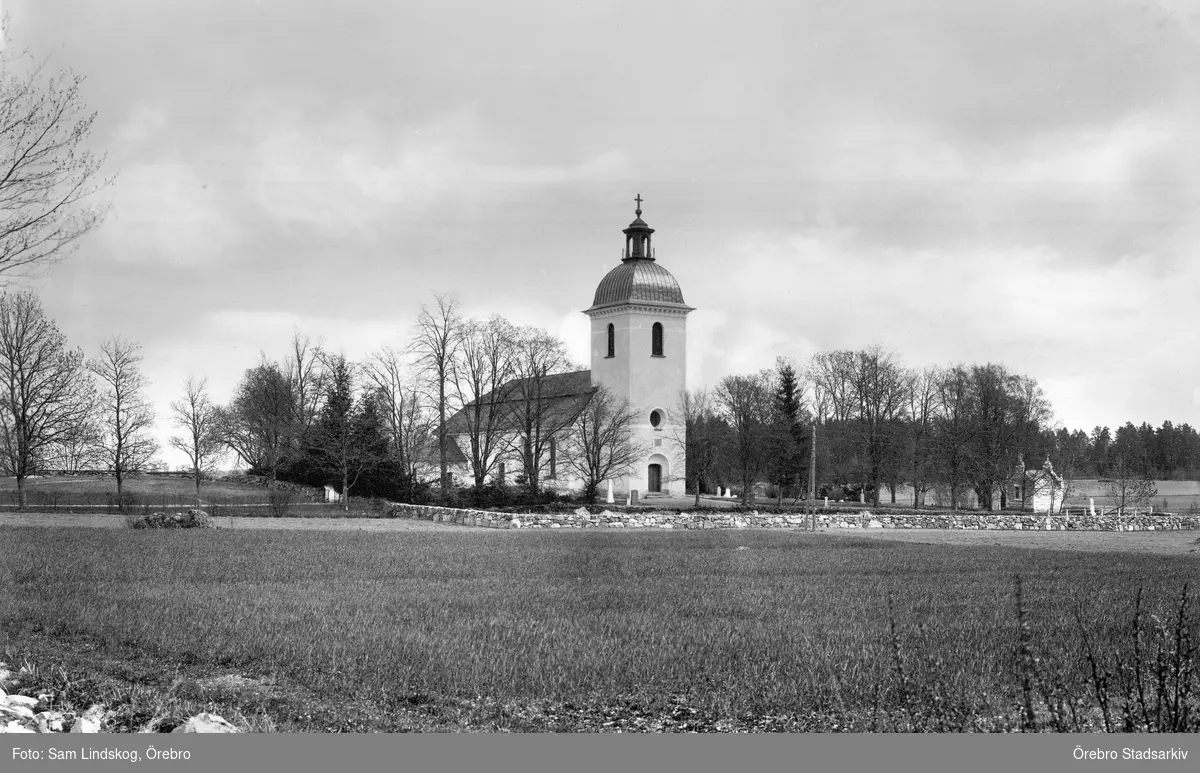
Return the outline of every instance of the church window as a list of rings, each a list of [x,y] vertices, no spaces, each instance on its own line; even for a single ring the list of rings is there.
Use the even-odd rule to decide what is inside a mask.
[[[652,328],[652,356],[663,357],[663,327],[661,323],[655,322]]]
[[[500,485],[504,485],[505,481],[506,471],[506,466],[504,461],[500,461],[498,464],[497,481]]]
[[[650,417],[650,422],[653,427],[658,428],[662,424],[663,418],[662,412],[656,409],[651,412]]]
[[[611,358],[615,357],[615,329],[613,324],[609,323],[607,327],[607,358]]]
[[[556,478],[556,440],[552,437],[549,442],[549,478],[553,479]]]

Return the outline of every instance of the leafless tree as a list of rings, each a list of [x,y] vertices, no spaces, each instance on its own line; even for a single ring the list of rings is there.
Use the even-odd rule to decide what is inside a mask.
[[[225,446],[218,408],[212,401],[207,391],[207,378],[197,379],[193,373],[187,380],[183,397],[170,405],[174,425],[184,434],[170,437],[170,445],[187,455],[194,478],[197,500],[199,500],[203,474],[213,470]]]
[[[706,389],[685,390],[680,393],[676,408],[677,420],[671,422],[670,426],[678,456],[674,461],[673,468],[684,466],[688,483],[694,491],[694,506],[699,507],[702,489],[716,474],[726,427],[721,422],[712,398]]]
[[[817,421],[821,423],[828,421],[845,422],[854,416],[856,407],[855,384],[855,377],[857,354],[851,351],[839,350],[816,353],[811,359],[807,371],[808,379],[812,385],[814,398],[814,409]]]
[[[507,445],[506,435],[510,434],[512,419],[509,408],[502,403],[509,395],[501,393],[501,388],[511,380],[515,372],[515,344],[518,334],[517,329],[502,317],[494,316],[487,320],[467,320],[461,324],[457,348],[450,362],[449,378],[454,400],[463,407],[455,416],[454,432],[465,436],[466,444],[465,452],[469,459],[476,488],[482,487]]]
[[[292,393],[293,412],[292,425],[289,431],[289,445],[298,451],[303,448],[318,414],[323,396],[325,374],[321,367],[326,355],[320,342],[315,343],[295,330],[291,344],[291,350],[279,368],[285,375]]]
[[[635,429],[640,417],[627,399],[617,395],[603,384],[594,388],[586,405],[576,416],[565,446],[564,460],[567,467],[584,481],[583,494],[586,501],[594,500],[601,484],[614,476],[625,474],[646,452],[636,441]]]
[[[102,432],[94,404],[81,422],[65,434],[60,440],[53,444],[48,453],[47,464],[55,469],[70,473],[97,470],[103,463]]]
[[[968,378],[967,446],[966,471],[983,507],[990,508],[997,493],[1005,490],[1012,480],[1017,456],[1026,448],[1030,438],[1038,438],[1051,417],[1049,404],[1033,379],[1009,372],[1000,364],[972,365]]]
[[[1109,478],[1105,485],[1105,493],[1117,507],[1119,517],[1125,515],[1126,508],[1135,508],[1148,503],[1157,492],[1156,482],[1138,469],[1136,465],[1129,462],[1124,456],[1119,455],[1113,458],[1108,471]]]
[[[908,384],[907,388],[909,429],[908,448],[910,455],[908,470],[913,492],[913,508],[920,508],[924,503],[925,494],[936,477],[931,446],[939,404],[939,390],[943,377],[942,370],[934,366],[918,370],[910,370],[907,374]]]
[[[423,305],[417,319],[414,339],[411,343],[411,348],[432,397],[436,412],[439,465],[439,482],[444,488],[447,484],[449,471],[447,421],[449,417],[448,395],[453,388],[448,385],[453,361],[461,340],[463,321],[459,313],[457,298],[447,295],[437,295],[433,308]]]
[[[0,272],[13,273],[32,267],[51,264],[73,250],[76,241],[102,221],[106,207],[89,202],[89,198],[112,181],[100,178],[102,159],[86,149],[96,113],[87,111],[79,88],[85,79],[66,70],[53,75],[26,56],[0,58]]]
[[[940,478],[948,488],[951,508],[957,510],[959,506],[959,494],[967,479],[971,425],[970,411],[971,395],[970,371],[962,364],[944,368],[938,387],[938,416],[935,422],[934,446],[936,462]]]
[[[376,391],[382,421],[389,434],[389,451],[408,482],[410,500],[414,493],[414,487],[420,475],[422,454],[429,445],[433,427],[416,385],[405,373],[402,354],[394,349],[386,347],[370,357],[363,367],[364,374]]]
[[[714,395],[718,410],[731,429],[727,450],[730,466],[742,486],[742,502],[747,505],[753,505],[755,493],[754,487],[766,470],[770,455],[773,408],[773,393],[770,370],[758,374],[728,376],[719,383]]]
[[[42,469],[48,453],[54,445],[65,440],[89,419],[95,397],[94,388],[86,372],[82,351],[66,349],[65,338],[51,319],[47,318],[37,297],[28,291],[0,294],[0,449],[7,472],[16,478],[19,508],[26,507],[26,478]]]
[[[562,341],[545,331],[530,327],[519,328],[514,343],[513,358],[514,378],[504,395],[504,405],[508,411],[510,424],[516,431],[516,450],[520,457],[527,487],[532,495],[539,491],[543,462],[548,457],[551,444],[563,438],[587,400],[587,395],[566,395],[556,388],[558,381],[553,377],[571,370],[572,364]]]
[[[851,366],[851,383],[860,440],[867,463],[867,482],[873,489],[873,504],[879,505],[880,486],[886,460],[899,458],[896,447],[900,435],[894,429],[895,425],[904,415],[907,399],[907,382],[903,371],[890,354],[876,346],[855,353]]]
[[[292,386],[287,376],[276,363],[264,359],[259,365],[246,371],[236,390],[230,405],[221,411],[222,433],[226,444],[251,470],[269,475],[272,489],[275,490],[280,468],[288,451],[296,414]]]
[[[99,414],[102,431],[101,441],[105,465],[114,475],[120,507],[124,507],[124,480],[128,473],[142,471],[158,452],[158,444],[150,435],[155,419],[153,408],[146,398],[144,392],[147,382],[141,370],[140,345],[116,335],[102,342],[100,356],[89,361],[88,368],[99,380]]]

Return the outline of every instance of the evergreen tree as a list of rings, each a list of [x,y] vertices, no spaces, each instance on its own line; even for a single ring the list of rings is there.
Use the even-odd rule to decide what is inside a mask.
[[[311,447],[311,460],[315,468],[339,484],[344,509],[349,510],[350,492],[368,472],[382,463],[378,411],[368,409],[354,400],[354,380],[351,366],[342,355],[329,359],[326,397],[315,430]]]
[[[807,468],[805,455],[806,437],[803,420],[799,381],[794,367],[781,357],[777,362],[776,385],[774,397],[774,424],[771,442],[774,453],[768,472],[769,479],[778,488],[778,497],[781,504],[786,490],[794,490]]]

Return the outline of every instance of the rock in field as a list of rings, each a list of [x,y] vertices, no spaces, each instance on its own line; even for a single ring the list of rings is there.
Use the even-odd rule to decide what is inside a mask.
[[[171,733],[236,733],[241,731],[220,716],[205,712],[191,718],[182,725],[175,728]]]

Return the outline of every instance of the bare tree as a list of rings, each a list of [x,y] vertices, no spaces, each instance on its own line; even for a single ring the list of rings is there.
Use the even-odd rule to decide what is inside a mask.
[[[1051,416],[1048,402],[1032,378],[1010,373],[1000,364],[972,365],[968,378],[968,422],[966,470],[983,508],[991,508],[997,493],[1005,491],[1012,480],[1017,457],[1028,445],[1031,438],[1038,438]]]
[[[853,480],[860,480],[865,476],[859,428],[852,423],[858,418],[858,403],[855,390],[855,378],[858,356],[854,351],[840,350],[816,353],[811,359],[807,369],[808,379],[812,386],[813,406],[817,425],[822,428],[822,440],[817,448],[819,467],[834,482],[841,484]]]
[[[1123,516],[1127,507],[1135,508],[1148,503],[1157,492],[1156,483],[1123,456],[1118,455],[1112,458],[1109,470],[1109,479],[1105,486],[1106,494],[1117,507],[1118,515]]]
[[[459,313],[457,299],[448,295],[437,295],[433,309],[423,305],[417,319],[415,337],[410,346],[432,395],[436,413],[439,463],[439,485],[446,487],[448,479],[448,395],[452,364],[461,339],[463,321]]]
[[[100,356],[89,361],[88,368],[100,380],[99,413],[102,431],[101,441],[105,465],[115,476],[119,507],[124,508],[123,487],[125,477],[129,473],[143,470],[159,450],[157,443],[149,434],[154,424],[154,412],[144,393],[147,382],[141,371],[140,346],[117,335],[102,342]]]
[[[557,388],[559,382],[555,377],[571,369],[572,364],[562,341],[545,331],[530,327],[518,329],[513,351],[514,379],[503,396],[511,425],[517,433],[516,445],[529,493],[538,494],[543,462],[547,458],[551,444],[562,438],[586,403],[587,395],[567,395]]]
[[[508,395],[501,394],[501,388],[510,381],[515,371],[514,344],[518,334],[516,328],[500,316],[494,316],[486,321],[470,320],[462,323],[456,352],[450,363],[450,382],[457,402],[463,407],[455,416],[454,432],[465,435],[468,455],[476,488],[482,487],[506,445],[506,436],[511,428],[509,410],[502,402]]]
[[[407,481],[410,501],[415,493],[415,485],[420,474],[421,454],[428,445],[433,429],[429,416],[423,405],[419,391],[404,372],[402,354],[389,347],[385,347],[370,358],[363,367],[363,372],[376,391],[382,421],[389,434],[389,451]]]
[[[265,356],[260,365],[246,371],[236,390],[230,405],[221,411],[221,423],[224,442],[252,471],[269,475],[272,491],[275,491],[280,469],[288,450],[295,417],[294,392],[287,376],[276,363],[266,361]]]
[[[301,337],[298,331],[294,331],[290,352],[283,362],[280,369],[285,375],[292,393],[293,412],[292,425],[289,431],[289,446],[298,450],[303,448],[319,412],[323,395],[325,375],[321,367],[325,354],[320,342],[314,343],[307,337]]]
[[[904,414],[907,398],[907,381],[902,370],[895,362],[890,354],[876,346],[856,353],[852,361],[851,380],[853,398],[856,403],[857,422],[860,438],[867,462],[867,482],[873,489],[873,505],[879,505],[879,489],[886,459],[897,456],[894,446],[899,437],[892,427]]]
[[[837,422],[847,421],[854,416],[856,405],[856,398],[854,390],[854,378],[857,356],[855,352],[843,350],[816,353],[811,359],[808,368],[808,376],[813,388],[814,400],[814,409],[818,422],[823,423],[830,420]]]
[[[25,268],[51,264],[73,250],[76,241],[102,221],[106,208],[88,204],[88,198],[112,182],[98,177],[102,159],[85,148],[97,113],[87,111],[79,89],[84,79],[68,71],[50,75],[26,56],[0,60],[0,272],[18,272]]]
[[[197,500],[199,500],[203,474],[212,471],[225,446],[218,408],[211,400],[207,392],[207,378],[197,379],[194,374],[186,380],[184,397],[172,402],[170,406],[174,425],[183,431],[182,435],[170,437],[170,445],[187,454],[194,478]]]
[[[26,477],[40,470],[52,446],[67,439],[88,420],[94,402],[94,390],[85,370],[82,351],[66,349],[65,339],[52,320],[47,318],[37,297],[28,291],[0,294],[0,445],[4,466],[16,479],[19,507],[26,507]]]
[[[721,448],[727,429],[717,414],[716,407],[706,388],[692,391],[685,390],[680,393],[677,405],[678,420],[670,424],[676,448],[682,450],[683,458],[675,460],[675,466],[684,465],[686,470],[687,483],[694,491],[694,506],[699,507],[702,490],[716,474],[719,462]]]
[[[908,383],[906,391],[908,398],[908,449],[910,457],[908,466],[909,480],[913,489],[913,508],[920,508],[924,503],[925,494],[936,477],[931,446],[939,403],[938,396],[943,377],[942,371],[934,366],[918,370],[910,370],[907,375]]]
[[[53,444],[48,453],[47,463],[57,469],[70,473],[95,470],[103,463],[102,433],[94,405],[78,425],[70,429],[60,440]]]
[[[767,468],[771,449],[771,428],[773,412],[773,390],[771,380],[771,371],[750,375],[727,376],[719,384],[714,394],[718,409],[731,429],[727,450],[730,465],[742,486],[742,502],[748,506],[754,503],[754,488]]]
[[[615,394],[603,384],[593,388],[590,399],[574,420],[566,450],[565,462],[584,482],[583,495],[587,501],[595,500],[601,482],[628,471],[646,452],[635,440],[635,428],[640,418],[628,400]]]
[[[938,387],[938,416],[935,422],[934,445],[936,462],[942,481],[948,485],[951,508],[957,511],[959,504],[959,493],[966,480],[969,455],[968,445],[971,433],[970,404],[971,400],[970,373],[964,365],[956,365],[943,370]]]

